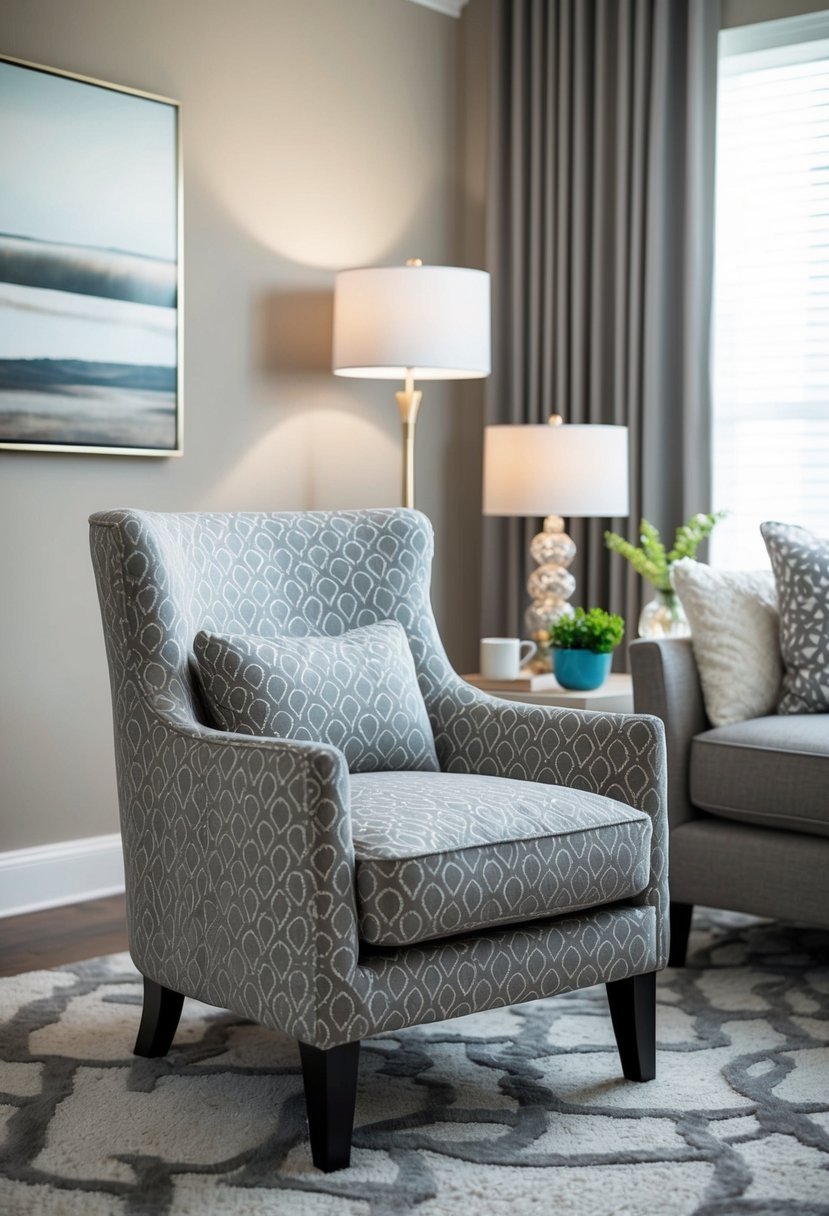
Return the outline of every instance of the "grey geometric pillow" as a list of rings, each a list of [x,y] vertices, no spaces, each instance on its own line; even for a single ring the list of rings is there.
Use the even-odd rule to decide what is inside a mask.
[[[829,712],[829,541],[820,539],[801,527],[766,521],[760,527],[771,561],[775,577],[780,618],[780,642],[784,666],[783,695],[778,706],[778,713],[788,714]]]
[[[405,630],[398,622],[389,620],[355,629],[336,636],[262,638],[198,632],[194,644],[205,701],[220,728],[249,735],[327,743],[343,750],[350,772],[397,770],[437,771],[439,767],[432,733]]]

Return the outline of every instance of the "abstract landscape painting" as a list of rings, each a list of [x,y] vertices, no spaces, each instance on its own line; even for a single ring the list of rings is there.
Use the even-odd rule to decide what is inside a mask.
[[[0,58],[0,447],[51,450],[99,450],[126,454],[171,455],[181,451],[179,372],[179,265],[178,106],[173,102]]]

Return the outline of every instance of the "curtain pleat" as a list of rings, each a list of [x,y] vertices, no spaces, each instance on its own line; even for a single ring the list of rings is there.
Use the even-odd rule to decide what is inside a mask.
[[[487,263],[493,279],[493,373],[486,385],[485,422],[538,423],[559,412],[567,422],[627,424],[631,432],[631,507],[629,519],[567,521],[577,546],[575,603],[604,606],[624,614],[632,638],[647,589],[625,561],[606,551],[602,535],[609,526],[636,539],[642,514],[668,534],[692,512],[711,509],[708,450],[710,425],[709,336],[713,249],[713,190],[718,0],[493,0],[492,68],[487,205]],[[541,521],[486,519],[483,526],[483,633],[523,633],[524,583],[532,567],[527,548]]]

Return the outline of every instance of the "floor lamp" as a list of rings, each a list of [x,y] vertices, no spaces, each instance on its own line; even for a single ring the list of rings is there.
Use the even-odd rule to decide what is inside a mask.
[[[343,270],[336,275],[334,308],[333,371],[338,376],[404,381],[404,389],[395,394],[401,418],[403,443],[402,505],[414,507],[414,456],[415,426],[423,392],[415,389],[415,381],[481,378],[490,374],[490,286],[488,273],[472,269],[423,265],[420,259],[410,259],[405,266]]]
[[[569,517],[623,517],[629,513],[628,430],[625,426],[567,425],[555,414],[547,424],[486,426],[484,442],[484,515],[544,517],[543,530],[534,537],[529,548],[536,565],[526,584],[532,601],[526,615],[527,629],[545,660],[549,652],[549,628],[557,619],[574,612],[569,600],[577,586],[569,568],[576,554],[576,545],[565,531],[562,515]]]

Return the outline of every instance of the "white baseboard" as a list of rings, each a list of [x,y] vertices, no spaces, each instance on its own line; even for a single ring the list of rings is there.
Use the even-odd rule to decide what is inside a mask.
[[[120,834],[114,834],[73,840],[0,853],[0,917],[10,916],[119,893],[124,890],[124,874]]]

